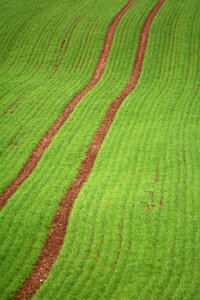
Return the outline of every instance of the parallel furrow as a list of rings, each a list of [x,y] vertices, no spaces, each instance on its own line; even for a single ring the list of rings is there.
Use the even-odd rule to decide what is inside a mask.
[[[40,255],[29,278],[24,283],[22,288],[18,292],[15,299],[24,299],[28,296],[33,296],[36,291],[42,283],[47,277],[48,274],[60,251],[66,232],[66,228],[71,210],[72,206],[82,187],[86,181],[92,169],[99,150],[108,131],[113,121],[115,116],[123,101],[134,89],[139,79],[146,49],[150,27],[158,11],[165,1],[163,0],[159,0],[146,19],[141,32],[135,61],[130,79],[122,93],[110,106],[101,125],[97,131],[90,146],[85,158],[82,163],[77,175],[72,186],[68,190],[65,196],[62,200],[52,222],[52,226],[50,230],[50,234],[45,242]],[[115,29],[115,21],[117,25],[123,15],[134,2],[135,1],[130,1],[114,20],[109,29],[112,35],[107,35],[102,53],[93,78],[90,82],[98,82],[105,68],[106,61],[110,50]]]
[[[115,18],[111,24],[109,28],[101,54],[99,60],[92,78],[86,87],[75,96],[65,108],[60,115],[56,121],[42,138],[39,142],[37,146],[33,151],[25,165],[18,175],[11,184],[0,196],[0,210],[4,207],[9,198],[13,195],[21,184],[28,178],[35,168],[43,154],[50,144],[54,137],[65,122],[69,117],[77,105],[81,100],[99,81],[105,69],[113,38],[116,28],[125,12],[131,7],[136,0],[131,0],[120,12]],[[141,67],[142,58],[140,52],[138,52],[138,58],[136,62],[135,72],[138,72]],[[127,93],[131,88],[131,84],[134,88],[134,86],[130,80],[127,86],[126,90],[121,97],[125,97],[129,94]],[[145,37],[142,31],[141,38],[140,47],[145,46],[146,43],[144,39]],[[135,85],[139,78],[138,74],[131,74],[133,78]],[[137,80],[134,79],[134,75],[137,75]],[[112,106],[109,113],[113,110]],[[144,57],[144,49],[142,54]],[[111,117],[108,114],[107,118]],[[117,99],[116,103],[119,101]]]

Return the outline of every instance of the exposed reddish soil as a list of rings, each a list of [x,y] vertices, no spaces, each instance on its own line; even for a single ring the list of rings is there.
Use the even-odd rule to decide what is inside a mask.
[[[33,171],[37,165],[41,157],[50,144],[57,133],[62,126],[72,113],[76,106],[87,93],[98,83],[102,76],[104,72],[111,47],[115,31],[122,17],[126,12],[133,4],[137,0],[131,0],[118,14],[113,20],[108,30],[102,50],[95,70],[93,75],[90,81],[85,88],[82,89],[69,103],[64,109],[61,114],[55,122],[40,140],[36,147],[31,154],[27,161],[25,165],[10,185],[4,191],[0,196],[0,210],[4,207],[8,200],[16,191],[19,187],[30,175]]]
[[[101,125],[97,131],[89,148],[85,158],[82,163],[74,182],[67,192],[65,196],[62,200],[56,213],[53,219],[49,234],[44,244],[39,257],[28,279],[25,280],[23,285],[16,295],[15,299],[30,299],[37,291],[47,277],[53,265],[56,260],[62,246],[65,235],[69,217],[73,204],[85,182],[86,182],[92,170],[97,155],[105,137],[123,100],[133,91],[138,81],[140,76],[145,53],[150,27],[158,11],[165,1],[166,0],[159,0],[148,16],[144,24],[141,32],[136,56],[131,77],[124,90],[114,101],[110,106]],[[92,86],[94,86],[101,76],[105,67],[106,60],[109,53],[115,29],[120,19],[127,10],[133,3],[135,1],[130,1],[113,21],[109,29],[111,33],[107,35],[101,56],[95,72],[90,84],[76,96],[79,100]],[[59,126],[59,122],[54,126]]]
[[[12,104],[2,115],[3,118],[16,104],[22,99],[22,96],[16,100],[15,103]]]

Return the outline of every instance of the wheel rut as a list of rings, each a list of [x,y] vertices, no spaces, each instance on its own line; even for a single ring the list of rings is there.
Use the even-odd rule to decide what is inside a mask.
[[[81,100],[88,92],[94,88],[101,78],[104,72],[111,47],[115,31],[121,19],[128,9],[133,5],[136,0],[130,0],[127,4],[117,15],[110,24],[104,43],[96,68],[91,79],[87,85],[73,98],[63,110],[60,115],[50,128],[44,135],[38,143],[34,150],[33,150],[26,163],[17,176],[8,187],[4,190],[0,196],[0,210],[5,206],[8,200],[17,190],[28,177],[29,177],[36,167],[42,156],[52,141],[55,136],[74,110],[77,105]]]
[[[18,291],[14,299],[28,299],[32,298],[47,277],[51,269],[59,254],[66,234],[66,229],[73,204],[84,184],[87,180],[91,172],[95,162],[95,160],[107,133],[115,117],[117,112],[125,98],[133,91],[139,80],[141,72],[146,49],[147,45],[150,27],[156,15],[163,4],[164,4],[165,0],[159,0],[149,14],[144,23],[141,31],[135,60],[131,76],[125,88],[119,96],[113,101],[108,110],[101,125],[95,134],[92,142],[81,165],[77,175],[73,183],[68,189],[64,198],[62,199],[57,211],[52,221],[48,236],[43,246],[39,257],[28,279],[25,280],[22,287]],[[107,35],[103,49],[95,72],[91,81],[93,85],[98,81],[104,70],[107,58],[110,50],[115,28],[114,25],[112,28],[113,21],[109,29],[112,33],[111,36]],[[115,19],[118,25],[120,19],[127,10],[135,1],[130,1],[118,15]],[[81,98],[86,92],[86,90],[91,89],[89,85],[79,93]]]

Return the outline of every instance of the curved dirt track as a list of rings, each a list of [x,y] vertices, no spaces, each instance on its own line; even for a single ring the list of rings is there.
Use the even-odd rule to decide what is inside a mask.
[[[146,49],[150,27],[157,13],[165,1],[166,0],[159,0],[146,19],[141,32],[135,61],[130,79],[122,93],[114,101],[110,106],[106,114],[102,123],[97,131],[82,163],[73,184],[67,191],[65,196],[62,200],[52,222],[50,233],[45,242],[41,251],[41,253],[28,279],[25,280],[23,286],[17,293],[15,299],[30,299],[37,291],[47,277],[53,265],[57,258],[63,243],[66,233],[66,229],[73,204],[85,182],[86,182],[92,170],[96,158],[105,137],[112,123],[119,108],[124,100],[133,90],[137,84],[141,73],[145,53]]]
[[[0,196],[0,210],[5,206],[9,198],[16,192],[19,187],[30,175],[36,167],[43,154],[48,147],[59,130],[72,113],[76,106],[81,100],[90,90],[94,88],[101,78],[104,72],[111,47],[115,31],[121,19],[128,9],[133,5],[136,0],[130,0],[127,4],[118,14],[113,20],[109,27],[102,50],[95,70],[93,75],[90,81],[85,88],[84,88],[69,102],[53,125],[50,128],[41,139],[31,154],[26,163],[15,179],[13,181],[3,192]]]

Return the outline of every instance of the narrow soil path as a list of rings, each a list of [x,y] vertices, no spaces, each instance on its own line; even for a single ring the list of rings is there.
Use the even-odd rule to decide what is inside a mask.
[[[165,1],[166,0],[159,0],[146,19],[141,32],[135,61],[130,79],[122,93],[114,101],[110,106],[106,114],[102,123],[96,133],[84,159],[72,186],[67,191],[65,196],[62,200],[56,213],[53,219],[49,234],[44,244],[39,257],[28,279],[25,280],[23,286],[17,293],[15,299],[30,299],[37,291],[47,277],[53,265],[57,258],[62,246],[66,233],[66,229],[73,204],[85,182],[86,182],[92,170],[96,158],[105,137],[112,123],[119,108],[123,101],[134,89],[139,79],[141,72],[149,34],[150,27],[158,11]]]
[[[42,156],[45,151],[48,147],[59,130],[72,113],[76,106],[81,100],[90,90],[94,88],[101,78],[104,72],[111,47],[115,31],[121,19],[128,9],[133,5],[136,0],[130,0],[127,5],[123,8],[113,20],[109,27],[102,50],[95,70],[93,75],[90,81],[85,88],[82,89],[68,104],[64,109],[61,114],[55,122],[40,140],[36,147],[31,154],[27,161],[25,165],[10,185],[3,192],[0,196],[0,210],[4,207],[8,200],[16,191],[19,187],[30,175],[36,167]]]

